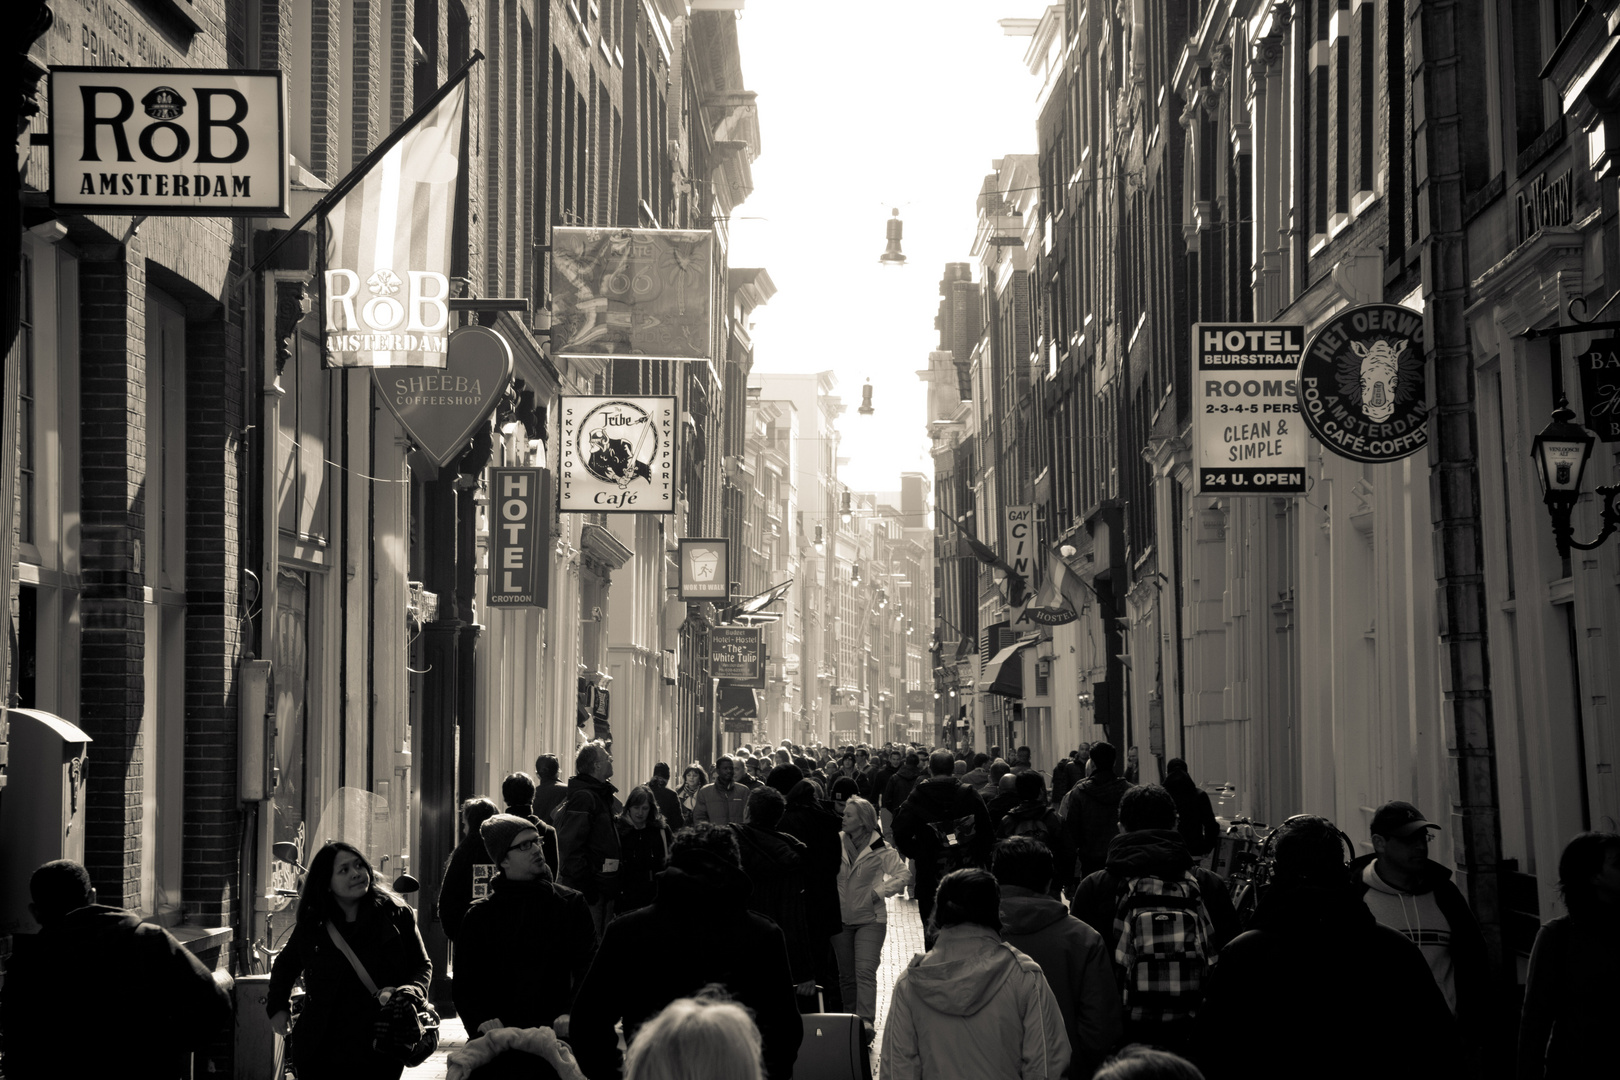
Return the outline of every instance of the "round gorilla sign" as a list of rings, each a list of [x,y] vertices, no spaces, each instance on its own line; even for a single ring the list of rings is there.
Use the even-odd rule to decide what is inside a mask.
[[[1369,464],[1395,461],[1422,450],[1427,444],[1427,409],[1422,315],[1408,308],[1391,304],[1372,304],[1345,309],[1321,327],[1306,346],[1299,368],[1299,406],[1307,427],[1332,453]]]

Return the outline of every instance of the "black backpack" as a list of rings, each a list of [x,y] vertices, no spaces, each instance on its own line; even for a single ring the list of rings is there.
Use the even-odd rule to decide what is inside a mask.
[[[934,836],[936,880],[949,872],[975,865],[977,861],[974,855],[975,841],[977,837],[977,822],[973,813],[959,817],[943,819],[926,823]]]

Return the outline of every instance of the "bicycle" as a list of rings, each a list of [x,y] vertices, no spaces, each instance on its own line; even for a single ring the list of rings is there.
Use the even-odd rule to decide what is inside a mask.
[[[1270,859],[1269,842],[1271,831],[1264,822],[1254,822],[1248,816],[1238,815],[1233,818],[1222,838],[1222,862],[1227,868],[1227,881],[1240,925],[1246,929],[1252,918],[1259,894],[1270,877]]]

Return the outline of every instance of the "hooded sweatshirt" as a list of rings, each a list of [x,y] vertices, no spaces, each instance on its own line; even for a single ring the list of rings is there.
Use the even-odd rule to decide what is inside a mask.
[[[888,778],[882,797],[882,807],[890,810],[892,816],[898,813],[918,782],[919,770],[908,763],[903,765]]]
[[[1405,893],[1386,882],[1376,871],[1376,859],[1362,868],[1361,881],[1367,888],[1363,899],[1377,921],[1399,931],[1419,946],[1438,986],[1454,1015],[1457,1007],[1456,981],[1451,952],[1451,929],[1432,889],[1417,893]]]
[[[1134,877],[1155,876],[1169,881],[1181,878],[1190,868],[1198,885],[1201,900],[1213,924],[1215,937],[1210,947],[1216,952],[1240,932],[1238,919],[1225,883],[1211,871],[1196,866],[1178,831],[1151,829],[1117,834],[1108,845],[1106,867],[1080,881],[1073,900],[1072,914],[1102,935],[1112,954],[1119,941],[1113,920],[1127,882]]]
[[[619,1054],[614,1024],[622,1019],[626,1038],[632,1038],[640,1025],[677,998],[692,997],[708,983],[724,984],[734,1000],[752,1010],[761,1035],[765,1067],[772,1080],[789,1077],[803,1035],[784,935],[773,921],[746,908],[752,886],[742,868],[707,850],[689,848],[672,855],[669,867],[659,875],[655,903],[611,921],[571,1009],[570,1041],[585,1075],[597,1080],[618,1076]]]
[[[881,1068],[882,1080],[1002,1080],[1058,1080],[1069,1066],[1071,1053],[1062,1013],[1039,963],[999,939],[994,929],[966,924],[942,929],[933,951],[914,957],[895,983],[883,1037]]]
[[[1019,886],[1003,885],[1000,911],[1005,941],[1038,963],[1058,1003],[1073,1055],[1073,1068],[1063,1075],[1090,1076],[1121,1036],[1121,999],[1106,944],[1093,929],[1071,916],[1062,902]]]

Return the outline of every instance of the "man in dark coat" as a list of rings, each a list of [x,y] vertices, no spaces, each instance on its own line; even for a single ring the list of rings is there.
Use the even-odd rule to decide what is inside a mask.
[[[0,1033],[4,1036],[6,1078],[40,1080],[67,1076],[169,1078],[193,1075],[189,1055],[228,1035],[232,1020],[229,976],[210,972],[163,927],[142,923],[137,913],[95,904],[96,896],[83,865],[59,859],[39,867],[30,879],[31,913],[42,929],[37,935],[18,935],[0,996]],[[94,987],[104,988],[104,1002],[94,1003]],[[211,1070],[198,1060],[197,1074]]]
[[[559,869],[559,844],[556,830],[537,813],[534,804],[536,789],[534,779],[527,774],[519,771],[508,775],[502,782],[502,797],[506,805],[504,813],[528,819],[534,825],[541,838],[541,847],[550,871],[555,876]]]
[[[1215,930],[1212,947],[1216,952],[1240,932],[1238,919],[1225,883],[1211,871],[1196,866],[1176,828],[1175,803],[1159,785],[1147,785],[1132,790],[1119,802],[1119,831],[1109,843],[1105,867],[1079,881],[1071,907],[1073,915],[1097,930],[1109,944],[1110,955],[1119,943],[1114,919],[1127,880],[1148,875],[1174,881],[1191,869],[1203,904]]]
[[[1060,899],[1064,890],[1072,894],[1076,883],[1074,877],[1075,856],[1063,821],[1047,802],[1044,781],[1038,772],[1032,770],[1016,775],[1014,785],[1018,803],[996,823],[997,837],[1027,836],[1040,842],[1047,847],[1054,865],[1050,887],[1052,899]]]
[[[844,1011],[839,985],[837,961],[831,940],[843,930],[837,881],[842,859],[839,819],[820,805],[813,783],[804,779],[797,766],[783,764],[769,774],[768,785],[786,795],[786,808],[776,827],[778,832],[799,840],[805,847],[804,878],[806,923],[809,933],[812,965],[816,981],[823,986],[827,1011]]]
[[[1021,801],[1017,793],[1017,775],[1009,771],[1002,774],[998,782],[998,793],[985,803],[993,827],[998,827],[1002,818]]]
[[[790,1078],[803,1034],[783,932],[769,919],[746,908],[749,882],[742,868],[734,832],[726,828],[702,822],[676,833],[669,868],[661,874],[655,903],[619,917],[608,928],[572,1008],[569,1038],[583,1072],[592,1080],[614,1080],[621,1065],[614,1024],[622,1020],[625,1041],[632,1042],[640,1025],[678,998],[691,997],[711,982],[723,985],[734,1000],[751,1010],[761,1035],[765,1068],[771,1080]]]
[[[804,896],[808,854],[805,844],[790,834],[779,831],[779,824],[786,809],[785,797],[775,789],[765,785],[750,792],[744,813],[744,823],[729,826],[737,837],[742,865],[751,885],[747,908],[771,919],[781,928],[786,939],[794,980],[801,995],[814,995],[816,983]]]
[[[1116,918],[1131,880],[1150,876],[1168,882],[1184,881],[1189,870],[1197,887],[1199,906],[1208,918],[1212,935],[1206,943],[1206,957],[1213,960],[1241,928],[1225,884],[1212,872],[1196,865],[1177,831],[1174,799],[1158,784],[1128,789],[1119,803],[1120,831],[1109,845],[1106,867],[1084,878],[1076,887],[1071,913],[1103,936],[1109,955],[1114,957],[1122,936]],[[1195,1047],[1196,1030],[1186,1018],[1156,1022],[1135,1020],[1127,1012],[1123,1041],[1149,1043],[1189,1055]]]
[[[653,775],[647,785],[652,794],[660,812],[671,831],[682,828],[683,820],[679,798],[669,786],[671,775],[670,766],[664,762],[657,762],[653,769]]]
[[[1200,858],[1214,849],[1219,839],[1219,829],[1208,793],[1201,789],[1191,778],[1185,760],[1173,758],[1166,763],[1166,774],[1163,785],[1175,800],[1178,813],[1178,829],[1194,858]]]
[[[1491,1057],[1512,1053],[1511,1046],[1500,1039],[1505,1031],[1486,943],[1477,922],[1448,868],[1428,858],[1430,829],[1440,829],[1409,802],[1390,801],[1377,808],[1369,826],[1375,851],[1350,863],[1351,889],[1379,922],[1399,932],[1418,945],[1459,1026],[1464,1045],[1473,1056],[1488,1049]]]
[[[535,761],[537,784],[533,800],[534,813],[541,820],[548,823],[552,822],[556,806],[567,796],[567,786],[560,782],[560,762],[554,754],[540,754]]]
[[[1098,742],[1091,747],[1091,758],[1094,768],[1093,776],[1077,784],[1068,797],[1069,808],[1067,822],[1079,862],[1078,875],[1082,878],[1103,868],[1107,860],[1108,846],[1117,831],[1119,799],[1131,785],[1113,772],[1117,757],[1116,749],[1108,742]]]
[[[453,994],[457,1012],[471,1035],[502,1027],[551,1027],[569,1007],[589,968],[596,942],[589,906],[580,892],[555,884],[539,847],[539,834],[526,818],[498,814],[484,822],[479,834],[499,871],[490,883],[489,897],[471,905],[456,941]],[[477,1072],[478,1080],[493,1080],[501,1076],[534,1075],[518,1069],[534,1062],[533,1056],[510,1050]]]
[[[920,778],[920,758],[914,751],[906,754],[901,765],[887,781],[883,794],[882,808],[890,811],[891,815],[898,815],[902,807]]]
[[[1360,1080],[1372,1073],[1389,1072],[1407,1077],[1456,1076],[1460,1074],[1454,1021],[1419,949],[1400,933],[1378,923],[1364,903],[1345,887],[1344,849],[1338,832],[1326,819],[1301,815],[1282,824],[1273,843],[1275,881],[1260,899],[1252,928],[1227,945],[1208,979],[1199,1025],[1197,1062],[1209,1080],[1309,1075],[1315,1080]],[[1334,1032],[1376,1032],[1376,1056],[1355,1052]],[[1273,1018],[1253,1038],[1233,1038],[1233,1033],[1252,1030],[1257,1018]]]
[[[596,932],[599,937],[612,915],[612,903],[617,890],[621,849],[615,819],[622,808],[616,797],[616,788],[608,782],[612,774],[612,759],[606,748],[596,742],[583,746],[576,758],[576,775],[569,781],[567,797],[556,808],[554,820],[557,827],[561,851],[560,883],[581,892],[590,906]]]
[[[987,867],[995,837],[988,813],[978,793],[954,777],[955,760],[948,750],[935,750],[929,757],[930,778],[916,785],[894,819],[894,843],[901,855],[914,861],[916,894],[928,944],[932,948],[932,933],[928,931],[938,882],[948,871],[966,867]]]

